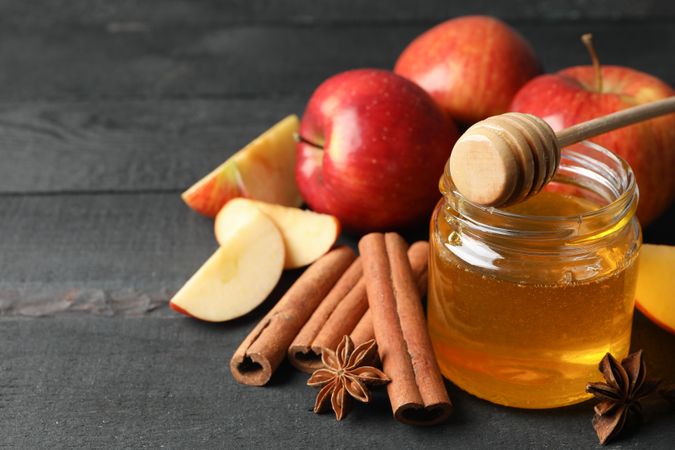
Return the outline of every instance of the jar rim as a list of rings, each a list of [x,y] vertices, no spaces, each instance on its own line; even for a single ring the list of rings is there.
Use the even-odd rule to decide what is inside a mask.
[[[596,183],[614,197],[605,199],[606,203],[597,208],[574,215],[529,215],[477,204],[463,197],[453,185],[447,164],[441,184],[441,189],[447,202],[471,225],[476,226],[491,234],[508,235],[522,231],[529,237],[538,237],[544,239],[564,238],[569,239],[574,235],[578,238],[583,238],[592,233],[597,234],[602,232],[604,228],[616,228],[617,223],[633,216],[637,207],[638,191],[633,171],[625,160],[604,147],[589,141],[583,141],[572,146],[562,149],[560,166],[553,178],[554,183],[562,171],[574,170]]]

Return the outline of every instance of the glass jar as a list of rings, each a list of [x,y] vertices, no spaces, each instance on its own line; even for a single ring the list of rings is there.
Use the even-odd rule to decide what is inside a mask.
[[[461,388],[479,397],[502,405],[526,408],[550,408],[576,403],[589,398],[584,389],[587,382],[601,379],[597,364],[608,351],[618,358],[624,358],[629,351],[641,230],[635,214],[639,195],[632,171],[625,161],[595,144],[585,142],[563,150],[560,166],[553,180],[537,195],[525,202],[502,210],[476,205],[463,198],[454,188],[447,165],[440,184],[444,197],[437,206],[431,220],[428,313],[429,332],[442,373]]]

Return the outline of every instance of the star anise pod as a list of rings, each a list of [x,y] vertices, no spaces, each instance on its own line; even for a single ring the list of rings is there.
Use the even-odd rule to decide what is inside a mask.
[[[330,403],[338,421],[346,415],[351,405],[350,396],[364,403],[369,402],[371,396],[366,386],[376,386],[385,384],[390,381],[386,374],[374,367],[366,365],[373,360],[377,350],[375,339],[365,342],[354,349],[354,344],[349,336],[345,336],[334,352],[329,349],[322,350],[322,360],[324,368],[316,370],[306,384],[313,387],[322,387],[317,396],[314,408],[315,413],[325,411]]]
[[[646,379],[646,367],[641,350],[631,354],[620,363],[608,352],[600,362],[599,369],[607,382],[597,382],[588,384],[585,390],[601,400],[595,407],[595,415],[593,419],[593,425],[600,441],[603,445],[618,435],[630,419],[642,420],[641,400],[654,392],[660,381]]]

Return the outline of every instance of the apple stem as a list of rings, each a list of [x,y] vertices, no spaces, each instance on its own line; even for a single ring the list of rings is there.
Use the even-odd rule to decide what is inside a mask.
[[[321,145],[313,142],[296,133],[294,136],[296,142],[299,142],[307,144],[320,149],[322,150],[325,148]]]
[[[593,35],[590,33],[585,33],[581,38],[583,43],[586,47],[589,53],[595,73],[595,91],[601,94],[603,87],[603,83],[601,67],[597,53],[593,44]]]

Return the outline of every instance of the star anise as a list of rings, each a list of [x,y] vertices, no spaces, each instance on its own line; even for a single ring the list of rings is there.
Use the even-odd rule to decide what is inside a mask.
[[[314,408],[315,413],[325,411],[330,403],[339,422],[350,410],[351,402],[350,396],[366,404],[370,399],[370,394],[366,386],[376,386],[385,384],[390,381],[386,374],[374,367],[366,365],[373,360],[377,350],[375,339],[365,342],[354,349],[354,344],[349,336],[345,336],[334,352],[328,349],[322,350],[322,360],[324,368],[316,370],[306,384],[313,387],[322,387],[317,396]]]
[[[608,352],[600,362],[599,369],[607,382],[597,382],[588,384],[585,390],[601,400],[595,407],[595,415],[593,419],[593,425],[601,444],[604,444],[616,437],[630,420],[642,420],[642,410],[640,401],[655,391],[660,381],[646,379],[646,367],[641,350],[631,354],[620,363]]]

